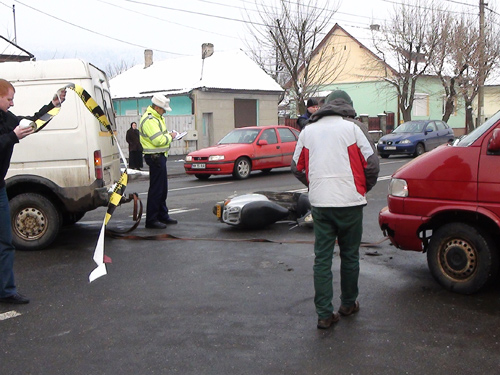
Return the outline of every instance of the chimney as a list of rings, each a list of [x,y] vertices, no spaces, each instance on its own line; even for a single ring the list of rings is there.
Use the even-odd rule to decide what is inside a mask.
[[[153,51],[150,49],[146,49],[144,52],[145,65],[144,68],[146,68],[150,67],[153,63]]]

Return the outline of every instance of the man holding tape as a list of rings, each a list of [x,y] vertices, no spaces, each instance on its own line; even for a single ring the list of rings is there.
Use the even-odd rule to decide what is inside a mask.
[[[6,189],[5,177],[9,167],[14,145],[27,136],[33,133],[34,129],[30,125],[31,121],[35,121],[55,107],[60,106],[65,99],[66,94],[65,90],[59,91],[48,105],[43,106],[34,116],[25,118],[31,120],[25,125],[20,125],[22,118],[15,115],[8,110],[13,106],[15,90],[12,84],[4,79],[0,79],[0,302],[4,303],[19,304],[25,304],[29,303],[29,299],[18,293],[15,285],[13,268],[14,256],[14,247],[12,243],[12,237],[9,204]]]
[[[151,229],[165,229],[167,224],[176,224],[178,221],[170,217],[166,203],[168,191],[168,184],[167,165],[166,160],[171,142],[177,136],[176,132],[169,133],[166,126],[163,116],[167,111],[171,111],[169,104],[171,100],[161,94],[155,94],[152,98],[152,103],[147,109],[141,118],[139,128],[141,144],[143,148],[144,158],[149,167],[150,184],[148,192],[145,227]]]

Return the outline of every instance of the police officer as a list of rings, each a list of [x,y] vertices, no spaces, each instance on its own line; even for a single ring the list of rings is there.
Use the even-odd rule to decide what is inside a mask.
[[[172,111],[169,105],[170,100],[162,94],[155,94],[152,98],[152,104],[147,108],[140,121],[139,131],[140,133],[140,141],[143,148],[144,158],[149,167],[150,184],[148,192],[145,227],[152,229],[165,229],[167,224],[176,224],[178,221],[170,217],[166,203],[168,191],[168,183],[166,159],[168,154],[168,150],[173,139],[177,136],[176,132],[169,133],[167,129],[163,115],[166,111]]]

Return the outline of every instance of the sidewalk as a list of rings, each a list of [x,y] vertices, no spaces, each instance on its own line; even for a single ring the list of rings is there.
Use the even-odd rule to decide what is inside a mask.
[[[177,176],[181,176],[185,174],[184,167],[184,161],[186,155],[171,155],[173,156],[168,156],[167,161],[167,169],[169,177]],[[130,179],[147,179],[149,175],[149,169],[146,163],[144,161],[144,167],[141,171],[137,171],[129,169],[128,174]],[[124,166],[122,163],[121,166],[123,172]]]

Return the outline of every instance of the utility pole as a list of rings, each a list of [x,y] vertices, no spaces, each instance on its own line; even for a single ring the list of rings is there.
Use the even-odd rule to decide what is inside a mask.
[[[478,113],[476,127],[480,125],[484,122],[484,90],[485,74],[484,70],[485,60],[484,62],[485,37],[484,33],[485,21],[484,13],[485,8],[488,4],[483,1],[485,0],[479,0],[479,23],[480,21],[479,30],[479,70],[478,95],[478,99],[477,103],[478,107]]]
[[[16,5],[12,5],[13,12],[14,26],[14,43],[17,44],[17,38],[16,23],[15,6]]]

